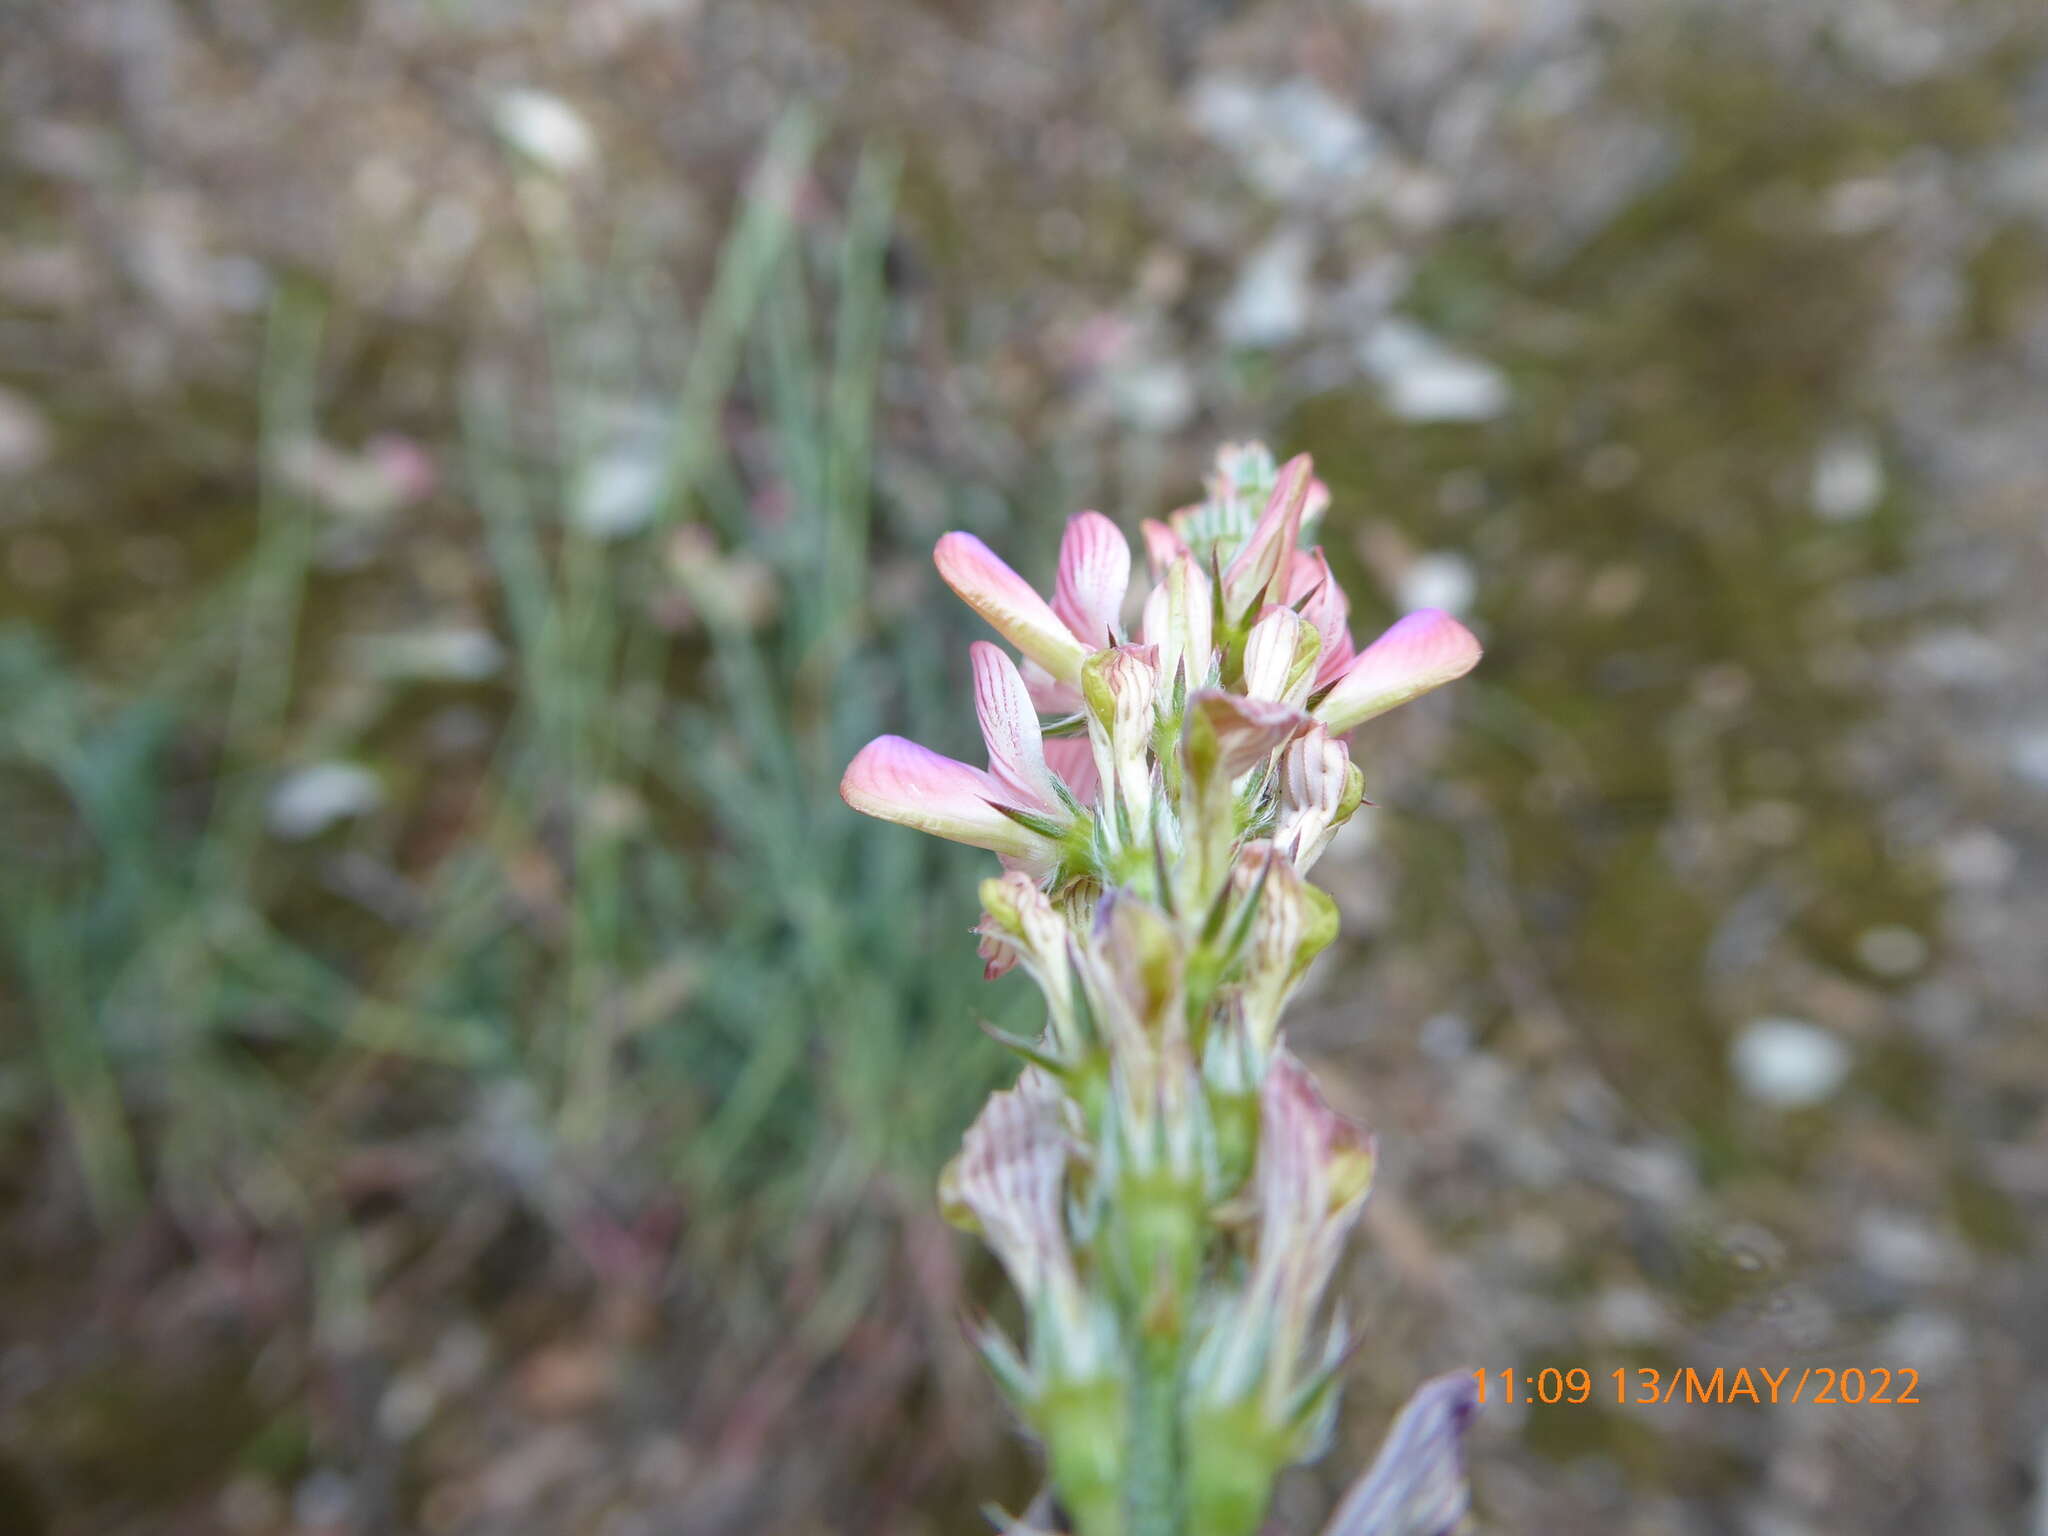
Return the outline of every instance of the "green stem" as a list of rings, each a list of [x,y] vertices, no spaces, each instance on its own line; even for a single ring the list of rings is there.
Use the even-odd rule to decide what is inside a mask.
[[[1126,1467],[1125,1536],[1186,1536],[1180,1424],[1180,1378],[1178,1350],[1156,1344],[1142,1351],[1130,1400]]]

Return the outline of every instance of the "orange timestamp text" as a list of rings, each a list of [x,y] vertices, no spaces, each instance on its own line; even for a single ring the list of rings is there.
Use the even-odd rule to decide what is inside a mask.
[[[1473,1371],[1479,1402],[1583,1405],[1597,1401],[1618,1406],[1683,1403],[1768,1405],[1802,1403],[1851,1406],[1919,1406],[1919,1372],[1907,1367],[1787,1367],[1774,1369],[1757,1366],[1700,1368],[1617,1368],[1597,1374],[1586,1367],[1552,1367],[1536,1370],[1498,1369]]]

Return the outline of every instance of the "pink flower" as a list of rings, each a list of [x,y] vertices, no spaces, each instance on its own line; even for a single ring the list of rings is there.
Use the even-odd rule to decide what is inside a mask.
[[[1059,861],[1060,841],[1074,817],[1057,790],[1047,765],[1038,718],[1022,678],[1004,651],[979,641],[972,647],[977,711],[991,766],[985,772],[897,736],[883,736],[865,746],[845,771],[840,788],[842,798],[857,811],[995,852],[1034,875],[1049,874]]]
[[[1071,689],[1079,684],[1081,664],[1091,652],[1117,644],[1121,612],[1130,572],[1130,550],[1122,535],[1108,518],[1091,510],[1071,518],[1062,541],[1054,601],[1049,605],[1028,583],[973,535],[956,531],[942,536],[933,555],[941,575],[960,597],[1027,658],[1043,668],[1053,682]]]
[[[1426,609],[1404,616],[1352,660],[1313,711],[1332,736],[1341,735],[1370,719],[1469,672],[1481,657],[1481,647],[1469,631],[1458,621],[1440,610]]]
[[[1027,869],[1049,871],[1057,861],[1057,843],[1007,815],[1001,807],[1010,802],[1009,792],[992,775],[893,734],[873,740],[858,753],[843,776],[840,791],[847,804],[863,813],[997,853]]]

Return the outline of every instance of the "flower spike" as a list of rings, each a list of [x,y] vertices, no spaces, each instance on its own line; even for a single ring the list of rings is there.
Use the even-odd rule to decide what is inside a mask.
[[[1027,1064],[1013,1089],[990,1098],[940,1182],[946,1215],[984,1236],[1022,1297],[1019,1344],[989,1324],[973,1330],[992,1371],[1043,1451],[1050,1492],[1023,1517],[993,1517],[1016,1536],[1038,1536],[1058,1508],[1072,1536],[1256,1536],[1280,1471],[1327,1448],[1352,1334],[1327,1294],[1374,1177],[1373,1137],[1335,1111],[1283,1042],[1283,1011],[1339,925],[1336,903],[1305,876],[1363,799],[1363,778],[1342,738],[1353,727],[1470,669],[1480,648],[1455,618],[1431,611],[1405,617],[1360,653],[1349,631],[1349,604],[1312,534],[1329,496],[1302,456],[1279,467],[1261,444],[1222,449],[1202,500],[1142,529],[1152,583],[1135,637],[1122,629],[1133,551],[1108,517],[1085,511],[1068,521],[1049,602],[970,534],[948,533],[934,551],[940,574],[1023,658],[985,641],[971,647],[975,707],[988,753],[985,771],[891,735],[869,743],[846,770],[841,793],[855,809],[997,852],[1005,872],[981,882],[980,953],[988,978],[1023,970],[1045,999],[1042,1031],[988,1033]],[[1343,1503],[1325,1536],[1447,1536],[1466,1508],[1458,1445],[1472,1390],[1462,1376],[1428,1385],[1396,1425],[1376,1468]]]

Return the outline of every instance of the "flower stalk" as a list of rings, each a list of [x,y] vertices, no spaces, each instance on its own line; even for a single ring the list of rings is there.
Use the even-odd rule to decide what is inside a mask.
[[[1023,659],[983,641],[970,656],[987,767],[957,762],[894,736],[870,742],[847,769],[841,793],[853,808],[996,853],[1005,872],[983,882],[979,938],[989,978],[1021,966],[1045,995],[1046,1025],[1036,1040],[1002,1038],[1025,1062],[1017,1086],[990,1099],[940,1182],[946,1214],[988,1242],[1025,1304],[1022,1344],[983,1324],[978,1339],[998,1382],[1045,1448],[1049,1480],[1075,1536],[1254,1536],[1280,1470],[1321,1453],[1330,1435],[1348,1333],[1324,1297],[1373,1180],[1374,1139],[1330,1108],[1284,1038],[1285,1006],[1337,929],[1336,906],[1304,876],[1363,802],[1364,781],[1344,738],[1358,725],[1471,669],[1480,647],[1461,623],[1438,611],[1410,614],[1361,651],[1348,630],[1350,607],[1319,547],[1303,547],[1330,500],[1304,455],[1277,467],[1262,446],[1222,451],[1204,500],[1142,530],[1153,581],[1134,632],[1124,626],[1132,552],[1111,520],[1089,511],[1070,520],[1050,602],[971,534],[947,533],[934,553],[941,576]],[[1341,1536],[1410,1536],[1402,1510],[1463,1510],[1455,1435],[1470,1407],[1440,1382],[1404,1418],[1371,1498],[1354,1494]]]

